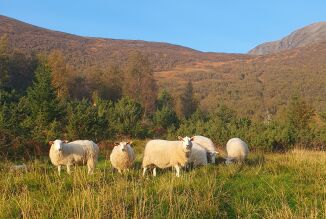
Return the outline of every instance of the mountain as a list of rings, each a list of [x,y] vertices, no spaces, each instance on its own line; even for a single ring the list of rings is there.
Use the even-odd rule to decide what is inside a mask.
[[[197,51],[192,49],[167,43],[153,42],[149,42],[138,40],[122,40],[88,37],[84,37],[46,29],[35,26],[4,16],[0,16],[0,36],[7,34],[9,41],[10,48],[18,49],[25,53],[35,53],[48,52],[54,49],[59,49],[64,53],[70,65],[74,66],[79,71],[86,72],[90,67],[105,68],[108,62],[114,60],[120,62],[125,61],[131,51],[137,50],[148,55],[153,68],[156,70],[166,70],[179,64],[190,63],[194,61],[222,61],[246,58],[248,55],[238,54],[210,53]]]
[[[289,35],[285,37],[280,40],[271,42],[264,43],[260,45],[249,51],[249,54],[256,55],[263,55],[268,54],[275,53],[286,50],[304,46],[315,43],[326,41],[326,22],[318,22],[307,26],[293,32]]]
[[[326,111],[326,41],[322,40],[325,27],[325,23],[316,23],[295,32],[287,38],[293,47],[273,53],[258,56],[245,54],[207,53],[198,51],[188,48],[171,44],[131,40],[118,40],[101,38],[83,37],[45,29],[21,22],[4,16],[0,16],[0,36],[6,34],[11,48],[29,54],[43,52],[47,53],[54,49],[62,50],[69,65],[73,66],[73,75],[69,75],[69,81],[76,86],[76,92],[83,97],[85,86],[79,78],[80,74],[85,74],[88,85],[97,80],[92,73],[94,69],[106,70],[109,62],[116,62],[123,66],[130,52],[137,50],[148,55],[154,71],[154,76],[158,83],[159,89],[167,89],[176,99],[189,80],[193,82],[195,95],[204,111],[212,111],[219,105],[223,104],[229,106],[241,115],[260,119],[270,115],[278,116],[284,109],[293,93],[304,97],[318,111]],[[87,86],[89,90],[93,89],[92,86]]]

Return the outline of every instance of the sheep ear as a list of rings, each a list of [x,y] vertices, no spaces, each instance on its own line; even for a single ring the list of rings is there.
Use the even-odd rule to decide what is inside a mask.
[[[67,140],[62,141],[65,143],[66,143],[70,142]]]
[[[114,146],[118,146],[119,144],[120,143],[116,142],[115,141]]]
[[[130,141],[126,143],[131,146],[131,144],[134,142]]]
[[[190,138],[190,141],[193,141],[194,140],[194,136]]]
[[[53,145],[54,141],[49,141],[48,143],[50,146]]]
[[[183,141],[183,138],[180,136],[178,136],[178,140]]]

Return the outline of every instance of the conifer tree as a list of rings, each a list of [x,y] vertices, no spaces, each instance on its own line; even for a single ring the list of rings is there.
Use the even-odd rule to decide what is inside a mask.
[[[195,112],[198,106],[198,103],[194,97],[193,90],[193,86],[191,81],[189,81],[186,86],[180,97],[179,104],[179,113],[187,119]]]

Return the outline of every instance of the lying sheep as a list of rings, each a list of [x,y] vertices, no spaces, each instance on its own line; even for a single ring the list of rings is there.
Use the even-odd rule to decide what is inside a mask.
[[[143,170],[143,176],[145,175],[146,171],[149,167],[154,167],[153,172],[153,176],[156,176],[156,167],[163,168],[174,167],[176,170],[176,176],[179,177],[180,175],[180,168],[185,166],[188,163],[191,152],[193,138],[185,137],[183,138],[179,136],[179,141],[156,140],[152,140],[147,143],[145,147],[144,155],[142,164]]]
[[[66,165],[67,169],[67,173],[70,174],[71,172],[70,167],[75,164],[83,165],[87,164],[88,170],[88,174],[93,173],[97,162],[99,150],[98,146],[93,141],[85,140],[79,140],[67,143],[60,140],[50,141],[49,143],[51,146],[49,154],[50,159],[53,165],[58,166],[59,176],[61,171],[61,166]]]
[[[113,167],[119,171],[119,173],[122,173],[123,170],[129,170],[130,166],[131,168],[133,164],[135,159],[135,154],[133,148],[131,147],[131,143],[133,142],[121,142],[119,143],[115,143],[115,147],[114,147],[110,156],[110,160]]]
[[[211,139],[208,138],[203,136],[194,136],[194,141],[202,147],[206,149],[207,153],[208,161],[210,163],[215,163],[215,159],[218,154],[217,150],[214,144]]]
[[[249,152],[248,145],[243,141],[239,138],[233,138],[229,140],[226,145],[227,157],[225,163],[228,164],[232,163],[235,160],[240,162],[244,161],[247,157]]]
[[[189,160],[189,164],[193,164],[194,168],[195,167],[202,165],[207,165],[207,153],[206,149],[205,149],[198,144],[194,142],[192,142],[192,146],[191,153]]]

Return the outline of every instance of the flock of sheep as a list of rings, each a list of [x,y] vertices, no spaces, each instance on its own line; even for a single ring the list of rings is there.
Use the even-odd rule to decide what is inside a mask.
[[[177,177],[180,177],[180,169],[191,164],[195,166],[206,165],[209,163],[215,163],[215,159],[218,154],[217,150],[213,142],[208,138],[203,136],[183,137],[179,136],[177,141],[159,140],[152,140],[148,141],[145,147],[142,164],[143,172],[143,176],[145,176],[147,170],[152,168],[153,176],[156,176],[156,168],[160,168],[162,169],[171,167],[175,168]],[[89,174],[93,173],[98,159],[99,151],[98,145],[92,141],[86,140],[79,140],[71,142],[57,140],[49,142],[51,146],[49,154],[50,159],[53,165],[57,166],[59,174],[60,176],[61,167],[66,166],[69,175],[71,166],[76,164],[87,165]],[[120,173],[127,171],[133,166],[135,159],[135,153],[132,147],[132,142],[121,142],[119,143],[115,143],[115,145],[110,156],[110,161],[113,167]],[[229,164],[235,161],[243,161],[248,155],[249,151],[248,146],[245,142],[238,138],[233,138],[228,141],[226,146],[227,156],[225,163]]]

